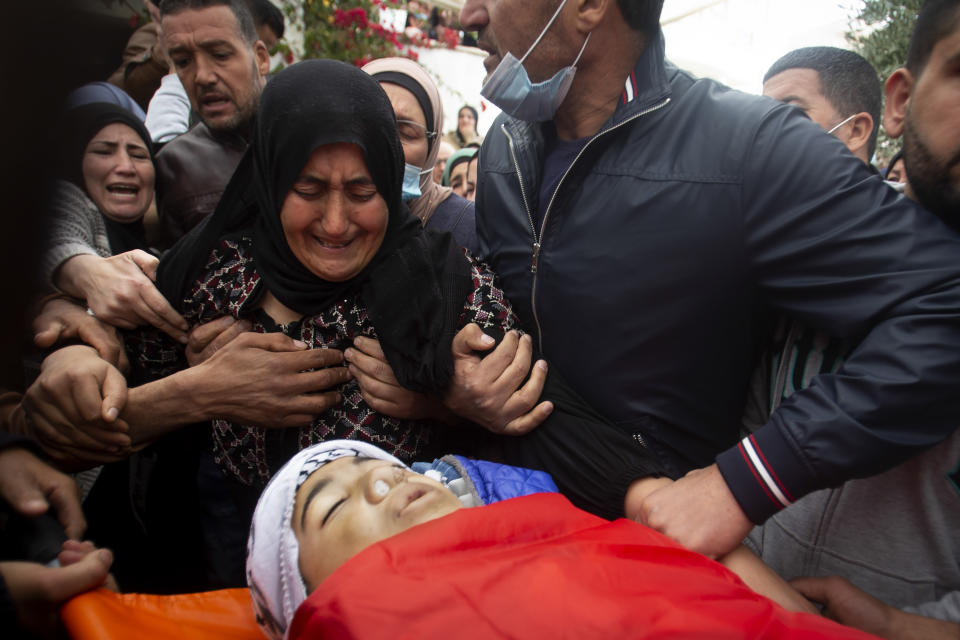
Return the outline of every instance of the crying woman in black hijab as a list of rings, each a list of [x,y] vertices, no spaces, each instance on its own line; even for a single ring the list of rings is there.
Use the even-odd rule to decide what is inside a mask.
[[[69,109],[64,113],[58,132],[59,152],[57,178],[48,207],[50,211],[48,241],[42,264],[44,284],[84,301],[89,311],[105,322],[128,329],[145,323],[158,327],[176,338],[183,338],[186,325],[155,287],[152,280],[158,259],[148,253],[142,219],[154,201],[154,166],[151,139],[142,122],[131,111],[112,103],[89,103]]]
[[[343,437],[372,441],[406,462],[452,448],[451,442],[441,440],[440,417],[445,415],[439,400],[453,373],[451,339],[462,326],[474,321],[494,336],[515,327],[516,319],[485,266],[472,262],[448,235],[424,231],[402,202],[404,157],[391,104],[377,82],[355,67],[334,61],[312,60],[296,64],[280,72],[263,90],[251,144],[213,215],[181,241],[161,262],[157,282],[172,303],[192,323],[205,323],[226,315],[248,320],[257,333],[281,332],[316,349],[347,350],[355,339],[377,338],[393,373],[390,382],[418,392],[417,402],[382,413],[371,406],[370,395],[352,379],[332,389],[313,389],[318,392],[337,391],[339,401],[313,419],[309,427],[281,429],[274,425],[248,426],[225,418],[214,420],[213,437],[217,460],[227,477],[258,490],[278,467],[298,449],[323,440]],[[169,341],[162,344],[147,339],[136,343],[147,352],[178,347]],[[163,356],[146,358],[151,361],[171,361]]]

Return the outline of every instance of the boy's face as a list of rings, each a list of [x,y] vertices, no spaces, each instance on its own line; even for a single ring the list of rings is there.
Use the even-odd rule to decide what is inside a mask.
[[[438,482],[386,461],[360,457],[348,457],[333,461],[312,474],[297,491],[292,524],[299,546],[299,568],[310,593],[338,567],[366,547],[417,525],[449,514],[463,506],[456,496]]]

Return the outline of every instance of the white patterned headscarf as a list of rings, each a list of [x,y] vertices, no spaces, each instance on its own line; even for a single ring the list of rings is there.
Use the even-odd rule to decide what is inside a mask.
[[[372,444],[354,440],[334,440],[320,443],[299,452],[282,467],[266,486],[255,509],[248,542],[246,573],[257,621],[267,636],[274,640],[286,638],[288,628],[298,607],[308,596],[299,567],[299,547],[292,525],[295,498],[298,488],[316,471],[333,460],[345,457],[366,457],[403,465],[401,461]]]

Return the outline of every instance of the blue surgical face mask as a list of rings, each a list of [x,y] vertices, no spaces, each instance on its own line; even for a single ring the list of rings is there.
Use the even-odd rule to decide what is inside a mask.
[[[428,173],[432,173],[433,169],[422,170],[417,166],[405,163],[404,177],[402,189],[402,198],[405,202],[414,199],[418,198],[422,195],[421,188],[421,176]]]
[[[563,0],[546,26],[521,59],[517,60],[511,53],[507,52],[497,67],[490,75],[481,91],[481,95],[487,98],[505,112],[515,118],[529,122],[540,122],[552,119],[569,90],[576,72],[576,66],[589,40],[589,33],[573,64],[561,69],[548,80],[538,83],[532,83],[522,63],[536,47],[559,15],[567,0]]]

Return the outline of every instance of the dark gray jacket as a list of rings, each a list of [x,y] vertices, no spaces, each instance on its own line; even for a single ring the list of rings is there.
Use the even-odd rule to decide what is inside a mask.
[[[481,249],[501,278],[505,290],[545,357],[591,405],[654,450],[675,475],[717,461],[725,479],[748,516],[756,523],[810,491],[881,471],[946,437],[960,419],[960,239],[935,217],[892,190],[797,109],[690,76],[665,62],[661,35],[638,60],[614,115],[584,148],[554,193],[542,226],[534,230],[530,213],[536,212],[543,147],[541,127],[501,116],[487,134],[480,157],[477,212]],[[843,367],[788,399],[760,430],[738,443],[745,395],[758,347],[773,309],[858,344]]]

